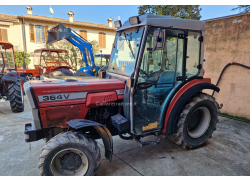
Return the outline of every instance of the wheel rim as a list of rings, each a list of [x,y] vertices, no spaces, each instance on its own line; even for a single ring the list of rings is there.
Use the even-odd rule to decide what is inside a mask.
[[[50,167],[51,171],[54,176],[82,176],[86,174],[89,165],[87,156],[81,151],[77,149],[73,149],[72,148],[68,149],[65,149],[57,153],[52,159]]]
[[[198,138],[202,136],[207,130],[209,126],[211,119],[211,115],[209,109],[205,107],[199,107],[193,112],[188,121],[187,126],[188,134],[193,138]]]

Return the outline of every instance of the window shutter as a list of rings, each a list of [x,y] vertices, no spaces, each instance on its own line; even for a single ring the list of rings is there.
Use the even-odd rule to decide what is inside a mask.
[[[106,48],[106,35],[107,34],[103,33],[103,48]]]
[[[101,49],[102,47],[102,35],[103,34],[99,33],[99,45]]]
[[[0,41],[2,41],[2,29],[0,29]]]
[[[2,29],[1,35],[2,33],[1,37],[2,35],[2,41],[8,41],[7,29]]]
[[[106,34],[104,33],[99,33],[99,44],[100,48],[106,48]]]
[[[83,38],[87,40],[87,31],[83,30],[80,30],[80,34]]]
[[[44,28],[45,42],[46,43],[47,42],[48,34],[48,26],[45,26]]]
[[[29,25],[30,29],[30,40],[31,42],[35,42],[35,34],[34,25],[31,24]]]

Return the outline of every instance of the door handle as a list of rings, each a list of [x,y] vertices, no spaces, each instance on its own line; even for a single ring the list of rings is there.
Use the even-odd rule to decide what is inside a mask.
[[[148,83],[144,82],[142,83],[138,83],[137,86],[138,91],[139,90],[146,89],[150,87],[152,87],[152,83]]]

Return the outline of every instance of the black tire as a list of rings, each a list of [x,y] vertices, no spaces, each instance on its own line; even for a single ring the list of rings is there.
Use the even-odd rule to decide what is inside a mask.
[[[92,76],[83,71],[77,71],[75,74],[75,76]]]
[[[68,152],[68,150],[66,149],[72,148],[78,151],[79,151],[87,157],[88,161],[88,165],[87,170],[84,175],[87,176],[93,175],[98,172],[100,165],[101,159],[101,155],[100,150],[97,144],[94,140],[89,138],[85,135],[78,132],[74,132],[70,131],[69,132],[65,132],[61,133],[54,137],[49,140],[43,149],[40,155],[38,167],[40,170],[40,175],[45,176],[52,176],[54,175],[52,171],[51,166],[53,166],[53,163],[57,157],[57,154],[63,152],[64,150]],[[59,159],[60,163],[62,169],[62,160],[64,156],[64,155]],[[59,175],[65,175],[60,173],[59,173]],[[74,161],[75,165],[77,162]],[[56,171],[53,172],[57,173]]]
[[[56,70],[57,71],[59,71],[63,73],[63,75],[69,76],[73,76],[75,74],[73,72],[66,68],[61,68]]]
[[[181,146],[186,149],[193,149],[202,146],[208,139],[212,137],[212,134],[216,128],[216,125],[218,121],[219,108],[217,103],[212,96],[203,93],[199,93],[189,100],[182,110],[177,120],[175,132],[174,134],[170,135],[170,139],[176,143],[176,144]]]
[[[23,91],[20,80],[19,78],[17,83],[11,83],[13,82],[8,83],[8,96],[10,103],[10,105],[12,112],[23,112],[24,110],[24,106]]]

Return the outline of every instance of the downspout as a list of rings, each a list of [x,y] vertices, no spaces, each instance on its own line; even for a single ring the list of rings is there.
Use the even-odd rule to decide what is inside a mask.
[[[25,53],[26,52],[27,53],[26,37],[25,28],[25,26],[24,19],[22,19],[22,29],[23,43],[23,51],[24,49],[23,54],[23,69],[26,69],[25,56],[24,52]]]

